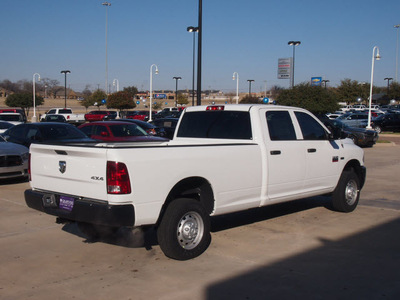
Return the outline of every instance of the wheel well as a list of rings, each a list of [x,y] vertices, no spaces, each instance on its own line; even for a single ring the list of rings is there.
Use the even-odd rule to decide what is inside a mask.
[[[210,183],[205,179],[201,177],[191,177],[182,180],[175,185],[172,189],[168,195],[164,204],[161,211],[157,224],[159,223],[164,213],[167,206],[174,200],[180,198],[189,198],[194,199],[200,202],[204,207],[207,213],[211,214],[214,209],[214,196],[212,188]]]
[[[343,171],[349,171],[354,170],[354,171],[358,177],[360,182],[360,189],[362,188],[365,182],[366,177],[366,173],[365,168],[360,165],[359,161],[355,160],[351,160],[345,166]]]

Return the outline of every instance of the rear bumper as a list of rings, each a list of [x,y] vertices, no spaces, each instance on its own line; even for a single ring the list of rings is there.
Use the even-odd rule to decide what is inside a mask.
[[[106,202],[102,201],[98,201],[91,199],[69,197],[73,198],[73,206],[70,208],[60,208],[60,196],[61,195],[35,191],[28,189],[24,193],[27,206],[34,209],[71,221],[84,222],[94,224],[114,227],[129,226],[133,226],[135,221],[134,205],[110,205]],[[48,198],[53,196],[54,202],[52,205],[46,204],[45,198]]]

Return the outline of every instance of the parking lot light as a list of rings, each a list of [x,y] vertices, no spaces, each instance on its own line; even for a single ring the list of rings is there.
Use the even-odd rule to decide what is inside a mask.
[[[36,95],[35,88],[35,79],[36,75],[38,77],[38,81],[40,81],[40,74],[36,73],[34,73],[33,76],[33,116],[31,121],[33,122],[33,123],[37,121],[36,114],[36,97],[35,93]]]
[[[371,115],[372,97],[373,86],[374,68],[374,64],[375,60],[380,60],[381,57],[379,53],[379,47],[375,46],[374,46],[372,54],[372,60],[371,75],[370,90],[369,103],[368,122],[367,129],[372,129],[371,124]],[[376,54],[375,56],[375,50],[377,50]]]

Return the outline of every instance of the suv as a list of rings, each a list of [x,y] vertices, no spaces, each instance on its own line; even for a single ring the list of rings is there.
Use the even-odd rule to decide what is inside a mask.
[[[388,113],[379,116],[372,121],[371,123],[371,127],[375,129],[376,132],[380,133],[383,131],[400,131],[400,114],[396,113]]]

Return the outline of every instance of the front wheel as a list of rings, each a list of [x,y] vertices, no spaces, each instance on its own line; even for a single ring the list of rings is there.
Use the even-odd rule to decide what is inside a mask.
[[[381,127],[379,126],[375,126],[374,129],[379,135],[382,131]]]
[[[332,200],[333,208],[338,211],[345,212],[352,212],[356,207],[358,203],[360,195],[360,182],[358,177],[353,170],[344,170],[340,178],[337,186],[334,191],[332,196]]]
[[[171,258],[179,260],[186,260],[194,258],[202,254],[208,247],[211,241],[210,226],[210,219],[203,206],[197,200],[182,198],[173,201],[168,206],[157,230],[157,237],[160,246],[165,255]]]

